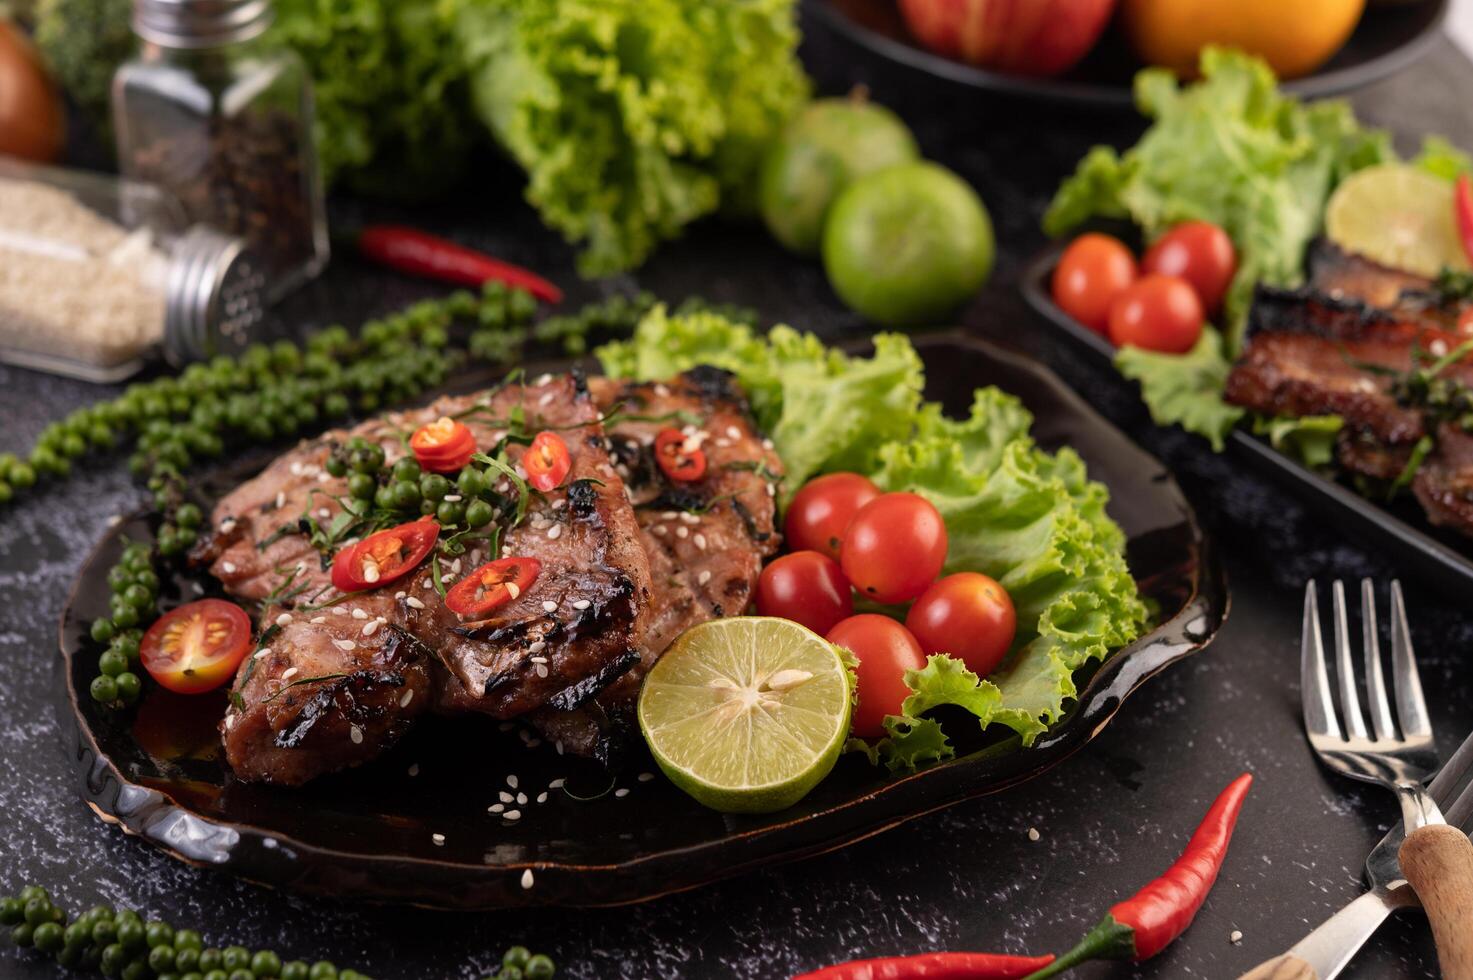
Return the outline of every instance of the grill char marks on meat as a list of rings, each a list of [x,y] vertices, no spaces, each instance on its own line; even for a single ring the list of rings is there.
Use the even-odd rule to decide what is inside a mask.
[[[1340,415],[1346,423],[1337,443],[1337,460],[1348,472],[1385,481],[1397,479],[1411,460],[1414,447],[1429,431],[1421,406],[1400,403],[1393,392],[1394,379],[1420,367],[1415,354],[1442,356],[1468,339],[1427,320],[1409,321],[1356,301],[1331,298],[1312,291],[1289,291],[1260,288],[1250,315],[1248,338],[1242,355],[1229,376],[1225,393],[1228,401],[1268,415]],[[1454,424],[1436,426],[1436,446],[1412,478],[1412,490],[1431,521],[1473,535],[1473,438]],[[1445,369],[1439,377],[1473,386],[1473,362],[1465,359]]]
[[[618,736],[637,729],[631,717],[640,681],[674,639],[690,627],[716,617],[741,614],[749,604],[764,558],[776,551],[780,540],[775,528],[775,497],[782,464],[756,431],[745,400],[726,371],[700,367],[667,382],[635,384],[599,378],[589,382],[593,395],[612,420],[608,435],[617,470],[628,487],[650,566],[652,591],[639,662],[581,712],[540,711],[534,720],[546,737],[562,743],[565,751],[608,759],[616,750]],[[653,459],[655,435],[669,427],[680,428],[707,456],[706,476],[695,482],[675,482],[665,476]]]
[[[221,501],[213,514],[219,531],[201,553],[228,590],[250,600],[276,594],[294,618],[269,639],[268,657],[243,663],[236,682],[238,700],[223,725],[228,760],[241,778],[291,784],[371,758],[399,738],[423,709],[512,717],[548,704],[573,708],[633,666],[640,648],[651,590],[648,563],[630,502],[605,447],[600,411],[580,380],[566,374],[528,385],[512,384],[480,395],[443,399],[424,409],[382,416],[347,432],[336,432],[291,451]],[[461,417],[484,452],[500,444],[511,426],[517,409],[527,432],[556,429],[568,445],[573,467],[562,488],[532,497],[525,520],[502,537],[503,554],[537,557],[542,567],[535,583],[482,621],[464,621],[444,605],[428,566],[380,588],[344,599],[331,589],[316,551],[303,534],[280,532],[307,512],[325,526],[340,509],[329,495],[343,496],[346,486],[320,469],[333,443],[358,435],[380,442],[390,465],[404,453],[402,438],[418,426],[447,414]],[[474,544],[456,560],[438,556],[445,586],[497,556]],[[507,445],[508,460],[515,467],[526,447],[518,441]],[[515,495],[507,479],[497,489]],[[280,598],[289,579],[293,594]],[[301,609],[332,602],[330,609]]]

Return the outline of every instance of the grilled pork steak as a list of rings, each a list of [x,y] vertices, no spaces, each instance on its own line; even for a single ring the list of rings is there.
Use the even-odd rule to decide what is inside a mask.
[[[651,595],[638,663],[585,708],[573,713],[543,710],[533,718],[543,734],[574,754],[607,756],[619,736],[638,730],[631,717],[641,678],[677,637],[692,626],[716,617],[742,614],[749,604],[764,558],[776,552],[780,539],[774,528],[776,483],[781,477],[781,461],[755,431],[745,399],[728,372],[700,367],[667,382],[638,384],[600,378],[589,381],[596,401],[612,420],[607,436],[619,473],[629,490],[651,571]],[[674,481],[656,465],[653,446],[658,432],[671,427],[682,429],[690,446],[699,446],[708,461],[704,477],[692,482]]]
[[[402,704],[390,693],[421,689],[408,674],[423,671],[434,682],[436,711],[477,711],[506,719],[544,706],[573,710],[638,663],[651,589],[649,566],[625,487],[607,452],[600,412],[580,376],[565,375],[530,384],[513,384],[479,395],[441,400],[425,409],[387,415],[294,449],[220,502],[213,515],[219,532],[201,551],[228,590],[249,600],[270,597],[294,617],[269,642],[263,663],[244,662],[236,682],[238,698],[223,727],[228,758],[242,777],[294,784],[329,770],[366,761],[398,738],[431,698],[416,695]],[[569,448],[571,471],[557,490],[533,496],[524,521],[504,534],[501,554],[528,555],[541,561],[541,572],[531,587],[481,621],[464,621],[444,605],[428,568],[438,560],[443,586],[495,557],[474,547],[456,559],[433,555],[417,572],[382,587],[344,599],[329,584],[326,558],[310,541],[308,517],[324,528],[342,508],[331,498],[346,495],[346,483],[322,469],[334,442],[357,435],[380,442],[390,465],[404,453],[402,440],[418,426],[445,415],[457,415],[471,429],[480,450],[491,451],[511,429],[558,431]],[[510,464],[516,467],[526,448],[517,442],[506,447]],[[320,742],[342,731],[348,745],[330,750]],[[304,736],[301,713],[311,710],[311,720]],[[515,495],[509,479],[497,491]],[[371,707],[372,725],[359,718]]]

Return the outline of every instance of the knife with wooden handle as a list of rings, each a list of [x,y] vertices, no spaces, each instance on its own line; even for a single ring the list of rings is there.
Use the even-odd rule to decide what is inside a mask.
[[[1423,827],[1408,838],[1402,821],[1398,821],[1368,857],[1365,870],[1371,889],[1345,907],[1286,952],[1243,974],[1238,980],[1333,980],[1394,909],[1418,905],[1418,895],[1423,896],[1439,951],[1444,980],[1473,980],[1473,861],[1473,848],[1463,830],[1473,826],[1473,738],[1471,734],[1433,780],[1427,790],[1444,813],[1446,824]]]

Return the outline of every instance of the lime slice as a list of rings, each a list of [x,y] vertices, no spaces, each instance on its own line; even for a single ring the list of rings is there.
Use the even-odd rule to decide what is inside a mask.
[[[792,621],[762,617],[735,617],[709,621],[685,632],[658,661],[643,683],[638,704],[639,723],[656,761],[671,781],[703,804],[723,812],[765,813],[781,810],[797,802],[830,772],[847,738],[852,703],[850,677],[836,649],[814,633]]]
[[[1360,170],[1343,181],[1329,199],[1325,219],[1326,235],[1345,251],[1365,257],[1384,266],[1431,278],[1436,276],[1446,267],[1466,271],[1470,267],[1459,238],[1454,211],[1452,184],[1419,168],[1402,164],[1385,164]]]

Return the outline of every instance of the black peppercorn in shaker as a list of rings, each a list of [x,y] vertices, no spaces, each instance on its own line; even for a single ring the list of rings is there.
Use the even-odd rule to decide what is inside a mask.
[[[245,239],[257,254],[268,277],[268,296],[273,300],[318,273],[328,258],[328,242],[322,190],[312,139],[312,87],[304,65],[293,51],[273,45],[265,33],[272,16],[271,0],[134,0],[133,29],[143,43],[139,55],[119,69],[112,89],[120,165],[124,175],[167,187],[183,204],[191,219]]]

